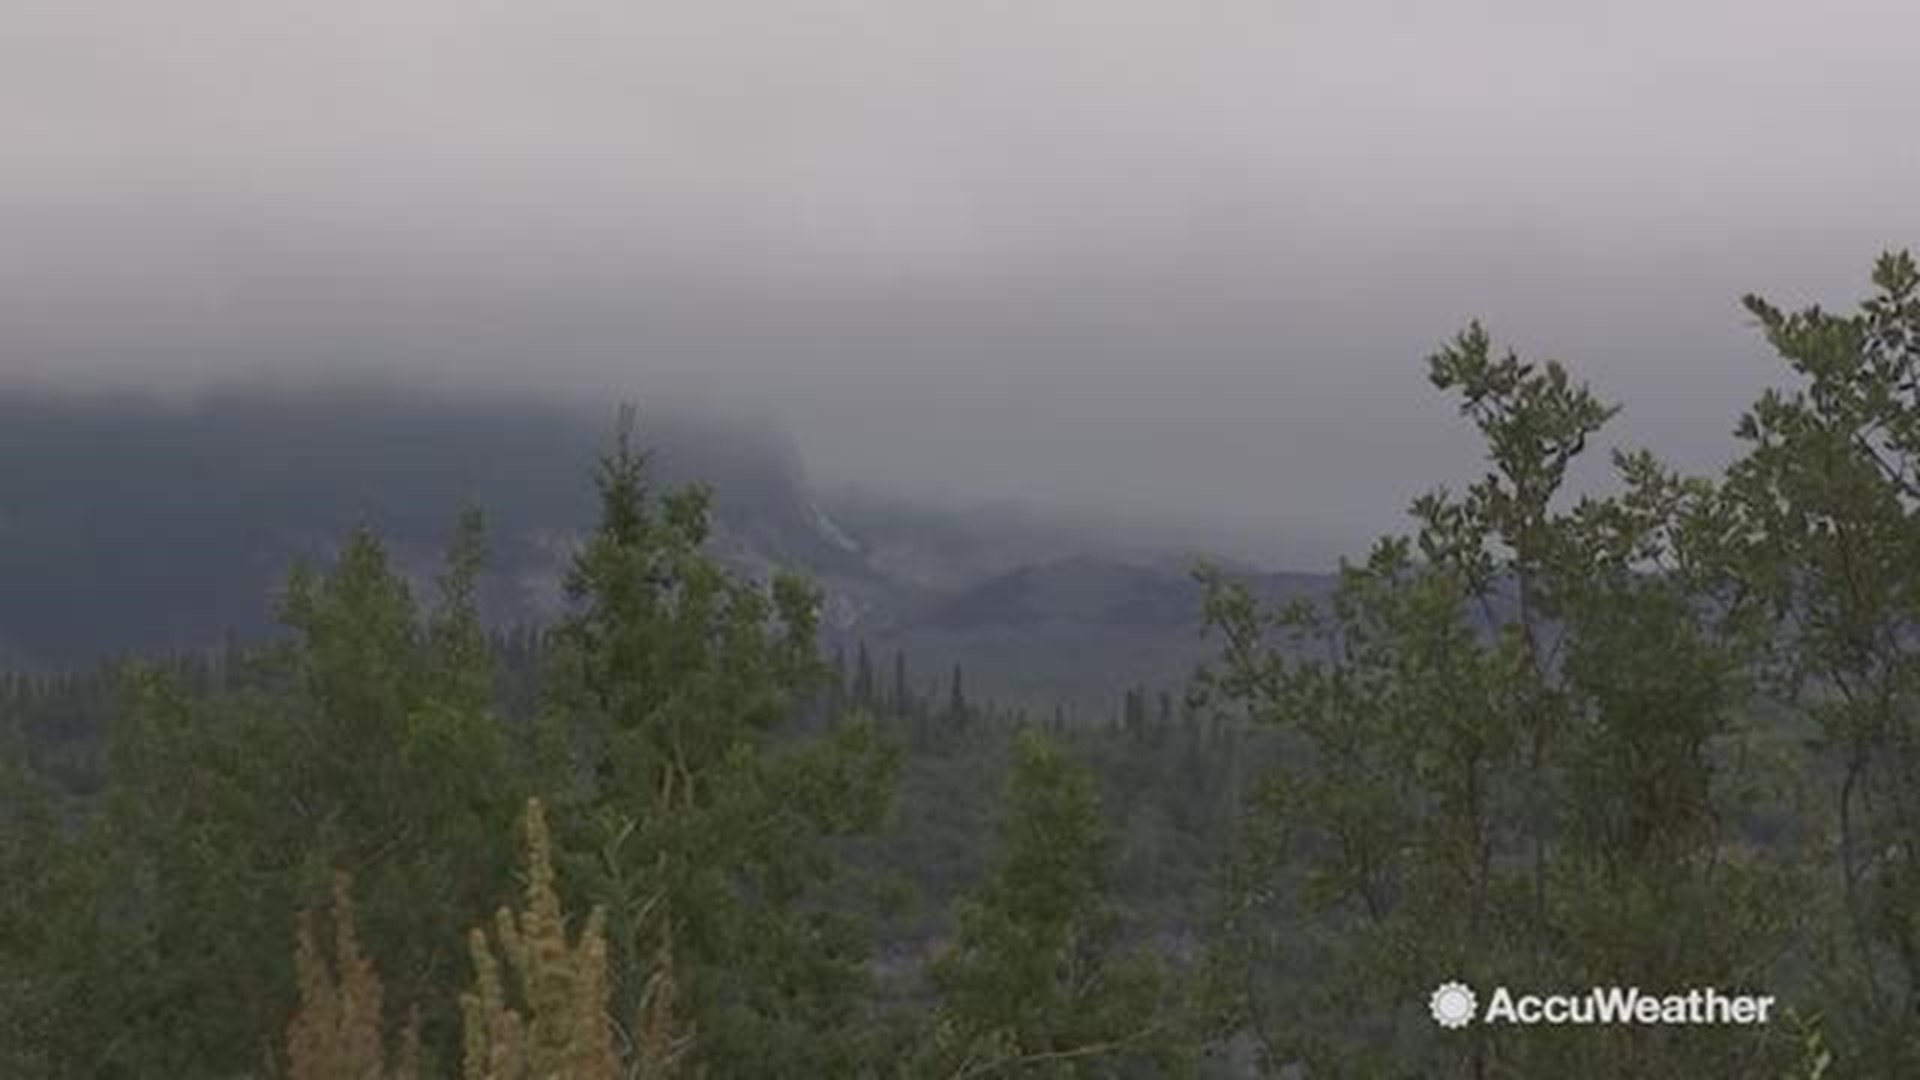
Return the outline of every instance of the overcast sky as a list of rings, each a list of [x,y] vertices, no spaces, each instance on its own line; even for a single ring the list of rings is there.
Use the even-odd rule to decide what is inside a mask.
[[[436,388],[651,399],[696,395],[739,409],[778,408],[822,484],[1216,521],[1281,536],[1308,560],[1394,525],[1408,496],[1473,471],[1474,444],[1423,378],[1424,356],[1472,316],[1524,352],[1560,357],[1626,407],[1617,435],[1697,466],[1722,457],[1734,414],[1772,370],[1736,299],[1757,290],[1785,303],[1857,301],[1877,250],[1920,243],[1919,4],[1909,0],[874,0],[870,2],[570,0],[6,0],[0,13],[0,381],[197,390],[234,380],[389,377]]]

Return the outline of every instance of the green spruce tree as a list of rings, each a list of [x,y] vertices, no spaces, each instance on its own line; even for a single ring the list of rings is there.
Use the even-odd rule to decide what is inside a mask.
[[[850,918],[806,905],[834,871],[825,838],[871,827],[884,806],[892,760],[865,721],[840,725],[823,741],[793,741],[780,733],[817,688],[823,668],[815,649],[818,594],[800,579],[782,573],[766,586],[729,573],[707,553],[709,495],[696,486],[653,498],[628,411],[598,476],[601,521],[574,563],[568,586],[574,609],[560,629],[553,710],[564,723],[588,781],[562,810],[574,819],[563,831],[575,856],[588,855],[588,898],[608,910],[618,1012],[683,1033],[687,1069],[734,1077],[853,1074],[868,1054],[862,936]]]
[[[1128,1063],[1173,1068],[1183,1060],[1184,1036],[1173,980],[1158,962],[1119,946],[1119,919],[1107,892],[1112,850],[1092,777],[1036,732],[1023,732],[1018,740],[1002,808],[1000,861],[985,886],[960,905],[956,940],[934,963],[931,979],[942,997],[933,1038],[916,1075],[943,1077],[1004,1076],[1051,1077],[1106,1076]]]

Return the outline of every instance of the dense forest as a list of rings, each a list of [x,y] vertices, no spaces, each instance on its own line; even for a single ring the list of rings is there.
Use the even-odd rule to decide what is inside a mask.
[[[1414,500],[1410,528],[1344,566],[1330,594],[1274,604],[1228,570],[1198,565],[1210,660],[1183,686],[1112,671],[1110,717],[991,698],[951,658],[823,643],[820,591],[798,574],[741,574],[713,556],[708,490],[658,486],[630,412],[596,467],[598,505],[565,579],[565,615],[542,626],[487,626],[475,593],[488,551],[484,504],[453,525],[437,587],[420,596],[370,530],[286,576],[275,637],[85,670],[0,677],[0,1077],[388,1078],[839,1077],[1896,1077],[1920,1075],[1920,299],[1915,260],[1890,253],[1876,263],[1872,298],[1846,314],[1746,301],[1780,364],[1778,383],[1737,419],[1733,462],[1717,477],[1682,475],[1645,450],[1614,451],[1609,483],[1571,483],[1618,409],[1557,363],[1522,360],[1473,324],[1429,360],[1431,383],[1484,438],[1485,476]],[[1707,987],[1777,996],[1783,1011],[1766,1025],[1436,1026],[1427,995],[1451,980],[1550,993],[1619,984],[1663,995]]]

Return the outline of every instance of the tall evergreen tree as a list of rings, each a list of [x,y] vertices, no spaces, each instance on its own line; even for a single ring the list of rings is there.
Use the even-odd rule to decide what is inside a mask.
[[[1020,735],[1003,802],[1001,860],[986,884],[960,907],[956,940],[935,962],[931,977],[942,998],[934,1037],[917,1075],[1069,1077],[1111,1075],[1124,1063],[1157,1062],[1166,1067],[1180,1060],[1184,1037],[1172,981],[1156,961],[1117,948],[1118,919],[1107,895],[1112,851],[1092,777],[1036,732]]]
[[[840,646],[836,646],[828,675],[828,711],[830,717],[838,717],[848,708],[849,676],[844,648]]]
[[[863,639],[858,646],[852,694],[855,707],[864,710],[871,710],[877,705],[875,676],[871,659],[866,643]]]
[[[908,677],[907,659],[903,649],[896,648],[893,658],[893,673],[890,705],[893,712],[900,716],[917,715],[918,711],[915,705]]]
[[[574,798],[573,850],[592,854],[588,894],[608,910],[619,1009],[686,1032],[688,1069],[735,1077],[850,1074],[865,1054],[861,936],[846,917],[802,906],[833,871],[823,838],[872,825],[883,807],[891,761],[865,723],[840,726],[824,742],[782,743],[773,738],[818,685],[822,667],[815,650],[818,596],[800,579],[782,573],[766,586],[729,574],[706,553],[709,495],[695,486],[652,499],[627,410],[614,449],[600,462],[600,525],[577,558],[567,586],[575,608],[562,626],[554,708],[569,726],[592,784]]]
[[[963,669],[957,662],[952,670],[945,716],[950,729],[957,730],[965,727],[971,715],[971,709],[965,693]]]

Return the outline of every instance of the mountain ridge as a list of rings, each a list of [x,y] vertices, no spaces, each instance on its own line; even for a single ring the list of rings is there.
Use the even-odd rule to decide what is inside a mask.
[[[590,467],[605,447],[613,418],[550,404],[426,401],[384,394],[339,392],[314,395],[236,393],[163,406],[130,398],[0,396],[0,598],[0,666],[67,667],[126,652],[194,649],[272,633],[275,596],[294,561],[325,559],[350,530],[366,525],[381,535],[396,566],[426,589],[461,508],[477,505],[488,522],[490,561],[481,589],[482,610],[493,623],[546,622],[561,613],[567,559],[595,516]],[[874,499],[832,501],[813,490],[794,442],[772,425],[688,414],[641,414],[638,434],[656,469],[656,487],[702,482],[715,492],[712,545],[729,566],[760,576],[782,566],[807,572],[825,592],[824,632],[829,644],[906,648],[942,663],[1031,647],[1069,667],[1090,640],[1110,651],[1182,654],[1200,619],[1189,554],[1124,537],[1048,523],[1039,515],[972,515]]]

